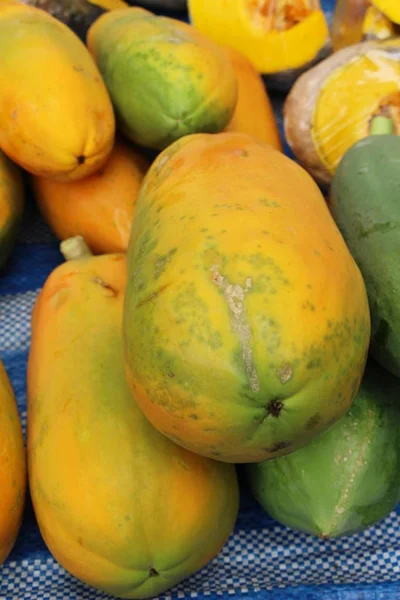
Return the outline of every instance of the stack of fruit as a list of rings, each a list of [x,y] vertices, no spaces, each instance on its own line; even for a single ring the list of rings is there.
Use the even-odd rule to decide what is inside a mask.
[[[46,544],[60,564],[81,581],[119,597],[152,598],[201,568],[216,555],[234,528],[239,498],[235,464],[240,466],[258,502],[279,522],[323,538],[350,534],[376,523],[396,507],[400,494],[400,274],[395,255],[397,245],[400,141],[396,135],[399,119],[399,39],[364,42],[344,48],[313,66],[331,51],[330,33],[318,1],[296,0],[262,3],[189,0],[192,25],[116,1],[100,3],[102,16],[80,1],[72,18],[51,3],[44,10],[12,0],[0,2],[0,172],[0,260],[3,267],[12,252],[28,191],[32,192],[44,217],[60,240],[65,262],[50,274],[34,306],[28,372],[28,477],[36,518]],[[3,368],[0,377],[0,564],[8,556],[19,530],[25,495],[25,449],[13,391]],[[300,165],[283,154],[278,129],[261,74],[274,86],[292,87],[285,104],[285,132]],[[78,19],[80,34],[87,29],[86,46],[72,29]],[[329,208],[317,183],[330,187]],[[349,81],[360,85],[360,95],[353,96]],[[85,18],[76,19],[82,6],[88,9]]]

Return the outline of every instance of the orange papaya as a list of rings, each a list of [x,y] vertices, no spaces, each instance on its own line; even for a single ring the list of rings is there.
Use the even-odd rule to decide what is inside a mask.
[[[145,173],[149,166],[147,159],[138,151],[120,140],[115,145],[110,157],[104,168],[83,180],[67,183],[59,182],[37,177],[32,177],[32,185],[37,203],[44,217],[60,240],[64,240],[72,236],[82,235],[92,250],[97,253],[125,252],[127,248],[137,195]]]
[[[0,565],[5,561],[14,545],[21,524],[24,505],[26,485],[26,467],[24,443],[21,425],[13,389],[3,364],[0,358],[0,485]]]
[[[77,257],[61,265],[50,275],[35,304],[32,319],[32,341],[28,366],[28,441],[29,477],[34,509],[43,538],[56,559],[75,577],[114,596],[129,598],[148,598],[156,596],[200,568],[215,556],[231,532],[238,509],[238,489],[234,467],[191,454],[158,433],[145,418],[133,399],[126,382],[123,363],[122,321],[126,272],[126,255],[118,254],[79,257],[81,252],[67,240],[62,245],[64,255]]]
[[[225,131],[239,132],[251,135],[262,142],[269,143],[278,150],[282,150],[282,146],[276,121],[271,103],[266,89],[262,79],[250,61],[241,53],[232,48],[227,47],[226,50],[231,63],[235,71],[238,83],[238,96],[235,110],[232,118],[229,124],[225,127]]]
[[[151,422],[168,437],[194,452],[229,462],[255,462],[296,450],[345,414],[357,392],[365,363],[370,335],[370,317],[364,281],[334,222],[320,190],[304,169],[280,152],[243,134],[222,133],[213,135],[199,134],[183,138],[160,154],[147,173],[138,198],[128,252],[128,278],[124,314],[125,357],[129,381],[136,400]]]
[[[0,268],[4,265],[12,250],[19,228],[23,213],[24,203],[24,187],[21,175],[18,168],[0,151]]]
[[[111,152],[114,140],[115,123],[112,104],[99,72],[85,45],[66,25],[42,10],[10,0],[3,0],[0,4],[0,52],[3,57],[0,64],[0,147],[15,162],[32,174],[60,180],[73,180],[85,177],[103,166]]]

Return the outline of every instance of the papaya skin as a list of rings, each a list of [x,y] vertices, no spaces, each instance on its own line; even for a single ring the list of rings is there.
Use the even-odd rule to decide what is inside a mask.
[[[23,214],[24,202],[24,187],[21,175],[19,170],[0,150],[0,269],[4,266],[14,246]]]
[[[391,40],[362,42],[342,49],[303,75],[296,81],[285,102],[284,109],[284,129],[287,140],[297,159],[319,183],[329,185],[343,155],[357,141],[367,136],[371,119],[382,111],[392,110],[391,105],[395,108],[397,101],[392,102],[400,92],[399,80],[400,66],[400,40]],[[354,80],[359,82],[358,94],[352,94],[351,84]],[[400,132],[400,120],[397,115],[397,127]],[[338,104],[342,107],[338,114],[337,108]]]
[[[328,25],[318,2],[311,2],[315,6],[306,17],[288,29],[281,31],[272,28],[268,18],[270,14],[266,6],[267,2],[255,2],[251,0],[221,0],[217,2],[210,0],[189,0],[188,4],[191,21],[196,28],[215,42],[233,47],[247,56],[259,73],[270,76],[270,82],[278,81],[280,87],[288,87],[300,72],[322,58],[330,49]]]
[[[116,113],[120,131],[136,144],[150,149],[161,150],[180,137],[197,132],[215,133],[223,130],[232,117],[237,102],[237,82],[234,70],[222,49],[186,23],[170,18],[157,16],[144,9],[133,7],[128,9],[106,13],[93,24],[88,33],[87,44],[98,65],[111,96]]]
[[[149,167],[149,163],[139,150],[133,148],[121,140],[118,140],[105,166],[99,171],[83,180],[69,183],[58,182],[42,178],[32,178],[32,185],[37,203],[45,219],[61,241],[73,236],[82,235],[95,254],[126,252],[127,248],[137,195],[145,173]]]
[[[171,146],[156,159],[146,176],[138,199],[128,252],[128,281],[124,312],[125,357],[129,381],[139,405],[152,423],[164,434],[192,451],[228,462],[253,462],[288,453],[305,444],[345,412],[356,394],[365,362],[370,332],[369,312],[364,283],[316,185],[302,168],[278,151],[243,134],[190,135]]]
[[[62,181],[72,181],[88,176],[104,165],[113,147],[115,124],[111,101],[97,68],[85,46],[68,27],[44,11],[18,3],[3,1],[0,5],[0,51],[3,57],[0,67],[0,146],[11,159],[32,174]],[[32,67],[26,69],[28,62]]]
[[[13,547],[21,525],[26,489],[26,464],[24,444],[22,430],[15,398],[11,384],[3,364],[0,358],[0,487],[1,491],[0,500],[0,566],[6,560]]]
[[[232,530],[238,508],[238,489],[234,468],[196,456],[180,448],[159,434],[147,421],[133,400],[125,379],[123,363],[122,315],[126,274],[125,255],[112,254],[69,261],[57,268],[49,277],[37,300],[32,316],[32,342],[28,366],[28,447],[30,484],[35,512],[44,540],[55,557],[70,573],[88,584],[121,598],[148,598],[157,596],[201,567],[215,556]]]
[[[262,79],[252,64],[244,55],[232,48],[226,48],[226,52],[235,71],[238,83],[238,97],[235,111],[231,120],[225,130],[227,132],[235,132],[244,133],[252,136],[261,142],[267,143],[277,149],[282,151],[282,144],[280,138],[279,132],[270,100]]]

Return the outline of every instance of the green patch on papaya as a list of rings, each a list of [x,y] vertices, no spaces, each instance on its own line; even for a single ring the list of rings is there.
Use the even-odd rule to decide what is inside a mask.
[[[259,202],[262,205],[271,208],[280,208],[281,206],[278,202],[271,200],[264,199],[260,199]]]
[[[166,269],[168,265],[177,251],[177,248],[172,248],[167,254],[161,255],[156,256],[155,263],[155,274],[154,278],[157,280]]]

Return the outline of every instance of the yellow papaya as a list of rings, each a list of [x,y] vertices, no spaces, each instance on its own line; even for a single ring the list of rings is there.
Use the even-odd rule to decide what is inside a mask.
[[[119,139],[115,145],[110,157],[103,169],[82,180],[67,183],[54,181],[37,177],[32,177],[32,185],[37,203],[45,219],[61,241],[79,234],[83,236],[91,249],[96,253],[126,252],[127,248],[137,195],[145,173],[149,166],[147,159],[138,151]]]
[[[272,106],[266,89],[262,79],[250,61],[241,53],[232,48],[225,48],[236,74],[238,85],[238,96],[235,110],[232,118],[229,124],[225,127],[225,131],[245,133],[254,137],[258,140],[270,144],[278,150],[282,150],[282,146],[276,121]]]
[[[21,175],[17,167],[0,151],[0,268],[4,265],[12,250],[19,228],[23,213],[24,203],[24,188]]]
[[[22,3],[42,9],[49,13],[66,24],[84,40],[86,36],[87,30],[94,21],[104,12],[128,7],[128,4],[122,0],[20,0]]]
[[[269,81],[280,87],[290,87],[291,83],[300,73],[325,56],[330,50],[330,40],[327,22],[319,0],[218,0],[188,0],[190,19],[196,28],[216,42],[236,48],[248,57],[258,71],[269,77]]]
[[[220,132],[229,122],[235,109],[237,98],[237,82],[234,70],[223,49],[186,23],[175,19],[155,15],[148,10],[132,7],[125,10],[115,11],[104,14],[89,28],[87,39],[87,44],[98,65],[111,96],[121,130],[127,137],[140,146],[161,150],[180,137],[197,132]]]
[[[368,135],[372,118],[379,115],[388,116],[393,119],[395,132],[400,133],[400,37],[386,40],[363,42],[343,48],[300,77],[296,82],[285,100],[284,111],[284,127],[287,140],[296,158],[320,183],[329,184],[343,156],[352,145]],[[357,82],[357,93],[354,93],[354,82]]]
[[[32,174],[63,181],[79,179],[89,175],[102,167],[112,150],[115,126],[112,104],[97,68],[85,46],[67,26],[44,11],[16,2],[4,1],[0,3],[0,52],[2,56],[0,67],[0,146],[11,159]]]
[[[139,194],[128,251],[128,278],[124,314],[125,357],[129,381],[137,402],[152,423],[164,434],[194,452],[229,462],[254,462],[287,453],[303,445],[345,413],[358,390],[370,339],[370,318],[364,281],[340,234],[317,185],[302,168],[279,151],[244,134],[222,133],[187,136],[160,153],[148,172]]]
[[[35,304],[32,319],[32,342],[28,365],[28,447],[30,488],[35,512],[42,535],[51,552],[64,568],[81,580],[114,596],[129,598],[148,598],[156,596],[200,568],[215,556],[232,530],[238,508],[238,489],[234,467],[196,456],[177,446],[156,431],[142,414],[132,397],[126,382],[123,363],[122,320],[127,261],[123,254],[109,254],[96,257],[77,258],[61,265],[50,275]],[[62,244],[66,256],[80,256],[69,240]]]
[[[24,444],[21,425],[14,393],[4,366],[0,358],[0,491],[0,565],[5,561],[14,545],[21,524],[24,505],[26,485],[26,468]]]

